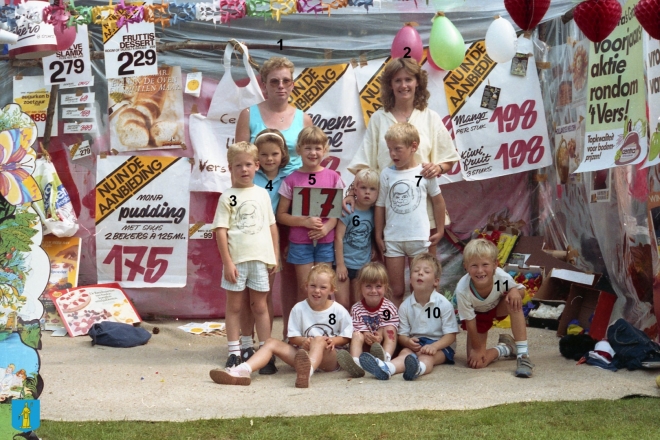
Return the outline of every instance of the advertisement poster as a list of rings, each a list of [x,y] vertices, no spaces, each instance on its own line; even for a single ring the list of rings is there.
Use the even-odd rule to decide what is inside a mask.
[[[646,51],[646,59],[648,82],[648,97],[647,101],[649,113],[649,119],[650,137],[649,152],[644,167],[654,166],[660,162],[660,41],[656,39],[651,38],[644,31]]]
[[[62,86],[66,84],[74,84],[82,86],[93,85],[93,77],[89,46],[89,39],[87,25],[78,25],[75,42],[68,49],[57,52],[53,55],[43,58],[44,77],[46,85],[59,84]]]
[[[50,296],[63,321],[68,333],[71,337],[86,335],[94,324],[105,321],[111,321],[132,324],[142,321],[137,312],[121,288],[117,283],[93,285],[51,292]]]
[[[51,293],[55,291],[77,287],[78,283],[78,275],[80,256],[81,241],[79,237],[58,237],[51,235],[45,235],[41,246],[46,252],[50,260],[50,276],[46,289],[42,295],[41,300],[44,305],[44,314],[42,317],[42,327],[44,330],[53,331],[64,327],[61,319],[49,295]]]
[[[444,78],[444,83],[448,107],[452,118],[456,146],[459,152],[463,175],[466,180],[479,180],[537,169],[550,165],[552,160],[544,110],[535,62],[533,58],[529,60],[526,76],[519,76],[511,73],[511,62],[497,64],[487,55],[484,41],[480,40],[468,46],[463,63]]]
[[[643,56],[642,29],[633,12],[637,0],[629,0],[623,7],[623,13],[619,24],[611,34],[601,42],[590,44],[588,77],[587,84],[587,104],[586,129],[583,156],[583,160],[576,172],[595,171],[622,165],[636,164],[641,162],[647,157],[647,128]]]
[[[183,93],[181,67],[159,67],[157,75],[141,76],[108,80],[109,127],[111,147],[118,151],[137,151],[159,149],[181,148],[185,140],[183,114]]]
[[[154,75],[158,74],[157,59],[155,26],[153,22],[142,21],[118,28],[115,21],[109,20],[104,22],[102,28],[104,47],[105,70],[106,78],[124,78],[136,76]]]
[[[36,124],[38,133],[38,137],[43,137],[45,131],[48,105],[50,98],[50,86],[44,85],[44,76],[13,76],[13,102],[21,106],[23,112],[29,115]],[[53,122],[51,133],[52,136],[58,136],[57,107],[55,107]]]
[[[186,158],[138,156],[112,156],[98,159],[96,193],[96,251],[98,283],[117,282],[123,287],[183,287],[187,283],[188,211],[190,196],[187,185],[190,174],[190,164]]]
[[[570,180],[576,178],[575,171],[581,160],[581,150],[578,146],[578,141],[581,145],[581,140],[579,132],[579,127],[585,124],[573,123],[555,127],[555,163],[557,175],[557,184],[574,183]]]
[[[316,67],[301,69],[297,68],[294,72],[294,88],[291,96],[293,105],[311,117],[314,125],[322,129],[328,137],[329,143],[329,156],[324,159],[322,165],[338,172],[347,186],[352,182],[353,176],[346,168],[353,156],[356,149],[361,145],[365,130],[365,126],[359,101],[355,93],[357,86],[353,68],[349,63],[336,65]]]

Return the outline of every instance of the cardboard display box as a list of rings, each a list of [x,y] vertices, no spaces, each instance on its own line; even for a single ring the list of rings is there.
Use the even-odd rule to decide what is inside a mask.
[[[564,311],[559,321],[557,332],[557,336],[562,336],[566,335],[568,326],[572,320],[577,319],[580,325],[596,340],[601,340],[605,338],[614,304],[617,298],[616,295],[576,284],[571,286]]]
[[[513,250],[514,253],[526,254],[530,255],[525,264],[544,267],[545,275],[541,286],[532,300],[536,307],[543,303],[554,306],[566,303],[571,291],[571,286],[580,285],[584,287],[596,285],[601,274],[588,274],[581,271],[569,263],[559,260],[544,252],[545,242],[544,237],[528,236],[521,236]],[[529,326],[559,330],[560,326],[560,320],[553,320],[530,318]]]

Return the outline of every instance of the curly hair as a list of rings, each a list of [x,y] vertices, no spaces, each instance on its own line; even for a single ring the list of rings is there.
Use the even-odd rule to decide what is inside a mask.
[[[320,263],[311,267],[307,280],[305,284],[306,286],[317,276],[323,273],[325,273],[330,279],[331,288],[334,293],[337,289],[337,277],[335,272],[332,268],[330,264],[324,263]]]
[[[428,81],[428,76],[426,71],[422,70],[415,60],[411,58],[393,58],[385,67],[380,78],[381,102],[387,112],[391,111],[395,104],[395,99],[391,84],[394,76],[403,69],[408,73],[416,78],[417,84],[415,91],[414,107],[422,112],[427,106],[430,93],[427,89]]]
[[[260,73],[261,81],[265,84],[267,80],[269,74],[273,71],[279,69],[284,68],[288,69],[293,77],[294,69],[294,64],[288,59],[284,57],[272,57],[264,62],[259,72]]]

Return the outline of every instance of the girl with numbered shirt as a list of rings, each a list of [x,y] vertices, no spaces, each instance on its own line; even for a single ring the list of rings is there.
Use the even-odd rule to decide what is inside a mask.
[[[289,248],[286,261],[294,265],[298,284],[297,301],[304,300],[306,292],[303,287],[308,277],[311,267],[318,263],[334,263],[334,230],[337,223],[337,218],[324,218],[305,216],[293,216],[290,212],[294,196],[298,195],[301,190],[295,188],[344,188],[344,183],[336,171],[322,167],[321,163],[329,148],[327,136],[319,127],[314,126],[304,128],[298,137],[296,150],[302,161],[302,166],[284,179],[279,190],[281,196],[277,211],[277,221],[290,227],[289,238]],[[284,309],[287,302],[283,301],[283,317],[285,328],[290,310]],[[282,292],[284,296],[295,292]]]
[[[344,346],[349,343],[353,330],[351,317],[346,309],[330,298],[336,290],[337,280],[335,273],[328,264],[320,264],[311,268],[304,286],[308,298],[295,305],[291,312],[288,331],[289,344],[272,337],[246,362],[232,368],[211,370],[210,375],[214,382],[226,385],[251,385],[251,372],[266,365],[272,356],[276,356],[289,365],[295,368],[296,374],[295,387],[300,388],[308,388],[311,377],[316,370],[327,371],[336,371],[338,367],[336,347]]]
[[[389,362],[396,348],[399,319],[398,308],[385,296],[389,296],[389,285],[387,272],[383,264],[378,262],[369,262],[359,272],[356,279],[357,291],[361,292],[362,297],[361,301],[353,305],[351,312],[354,330],[350,346],[350,352],[344,351],[339,351],[337,357],[340,366],[353,377],[363,377],[365,372],[360,365],[359,358],[365,348],[369,348],[369,353],[384,362]]]

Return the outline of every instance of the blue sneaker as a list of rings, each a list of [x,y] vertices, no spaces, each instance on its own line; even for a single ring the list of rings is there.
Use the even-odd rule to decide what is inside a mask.
[[[369,353],[363,352],[359,358],[361,367],[366,371],[370,373],[375,376],[379,380],[389,380],[391,375],[390,371],[383,361],[378,359]]]
[[[415,354],[411,354],[406,357],[404,361],[405,369],[403,375],[404,380],[411,381],[419,377],[420,373],[420,363],[418,358]]]

